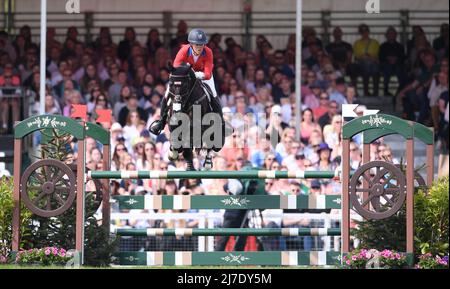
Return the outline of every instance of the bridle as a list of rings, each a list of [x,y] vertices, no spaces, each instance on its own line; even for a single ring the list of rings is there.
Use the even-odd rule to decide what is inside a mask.
[[[184,93],[177,94],[173,93],[170,89],[170,86],[174,83],[178,81],[182,82],[182,80],[187,79],[189,84],[190,83],[192,78],[189,74],[180,76],[178,75],[174,75],[170,74],[169,77],[169,81],[170,85],[168,89],[168,94],[171,95],[176,103],[179,103],[183,101],[182,105],[186,104],[185,103],[190,97],[195,87],[195,85],[197,81],[197,80],[194,76],[194,81],[191,88],[187,91]]]

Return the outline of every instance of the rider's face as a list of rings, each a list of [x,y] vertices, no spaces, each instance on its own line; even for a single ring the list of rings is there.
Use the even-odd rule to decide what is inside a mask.
[[[197,55],[201,54],[204,48],[204,45],[202,44],[192,44],[192,47],[196,55],[197,53]]]

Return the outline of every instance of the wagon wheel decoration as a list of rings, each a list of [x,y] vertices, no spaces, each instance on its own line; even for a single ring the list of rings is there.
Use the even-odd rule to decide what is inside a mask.
[[[404,203],[406,196],[406,178],[399,168],[390,163],[382,161],[374,161],[363,165],[356,170],[350,181],[350,199],[355,210],[362,216],[368,219],[382,219],[390,217],[398,211]],[[362,180],[366,180],[368,184],[368,188],[361,188]],[[364,200],[360,195],[365,192],[368,193],[368,198]],[[367,206],[370,202],[372,209]]]
[[[26,206],[35,214],[44,217],[53,217],[61,214],[71,207],[76,195],[76,178],[74,173],[67,165],[62,162],[57,160],[48,159],[46,160],[40,160],[34,163],[26,169],[21,179],[20,188],[21,195]]]
[[[85,191],[86,193],[90,192],[94,192],[95,194],[95,209],[98,209],[103,199],[103,187],[101,181],[98,179],[92,179],[87,181],[85,187]],[[77,164],[69,164],[70,169],[74,172],[75,176],[77,173]],[[85,171],[86,173],[91,170],[90,169],[86,167]]]
[[[426,193],[428,191],[428,187],[424,179],[420,173],[416,170],[414,172],[414,187],[422,190]],[[406,171],[406,165],[396,164],[395,166],[404,172]],[[407,173],[403,173],[405,174]]]

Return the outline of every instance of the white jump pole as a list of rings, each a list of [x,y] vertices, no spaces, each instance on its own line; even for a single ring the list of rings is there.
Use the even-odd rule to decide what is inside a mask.
[[[41,12],[40,45],[40,110],[39,112],[41,115],[45,114],[45,100],[46,82],[45,84],[46,76],[46,42],[47,12],[47,0],[41,0]]]
[[[295,111],[296,133],[296,139],[300,141],[301,114],[301,108],[302,104],[301,97],[301,66],[302,62],[301,55],[302,30],[302,0],[297,0],[296,4],[296,47],[295,80],[295,90],[296,100]]]

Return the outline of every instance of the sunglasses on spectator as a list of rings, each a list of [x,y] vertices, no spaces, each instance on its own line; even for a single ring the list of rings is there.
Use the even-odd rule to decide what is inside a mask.
[[[154,151],[154,148],[152,147],[148,148],[146,148],[145,151]]]
[[[169,168],[166,166],[161,166],[160,169],[162,170],[166,170]]]
[[[118,148],[115,150],[120,151],[126,151],[126,149],[124,148]]]

